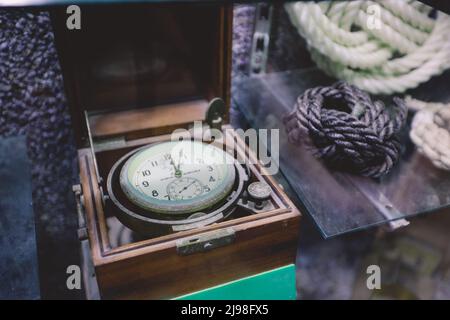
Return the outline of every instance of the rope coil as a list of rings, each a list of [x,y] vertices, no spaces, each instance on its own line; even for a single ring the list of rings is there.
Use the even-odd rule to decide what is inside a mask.
[[[389,94],[403,92],[410,88],[414,88],[450,67],[450,16],[438,11],[436,19],[429,18],[431,8],[417,1],[390,0],[370,1],[347,1],[299,2],[286,4],[285,8],[292,23],[307,42],[312,58],[320,68],[330,75],[353,84],[360,88],[373,94]],[[374,14],[375,8],[378,14]]]
[[[425,155],[437,167],[446,170],[450,170],[450,104],[431,103],[427,103],[407,97],[406,102],[409,107],[418,110],[413,119],[411,126],[410,137],[417,147],[418,151]]]
[[[306,90],[303,94],[298,97],[292,112],[283,118],[290,143],[301,144],[312,147],[314,155],[333,167],[376,178],[388,173],[398,160],[401,147],[397,134],[405,124],[407,112],[406,105],[402,99],[394,98],[395,110],[393,115],[381,101],[372,101],[368,94],[354,86],[343,82],[339,82],[329,87],[318,87]]]

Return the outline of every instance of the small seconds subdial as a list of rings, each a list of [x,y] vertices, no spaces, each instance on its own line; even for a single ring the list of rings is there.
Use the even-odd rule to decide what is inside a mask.
[[[185,178],[180,178],[173,181],[168,185],[167,190],[168,195],[170,199],[179,200],[187,199],[191,199],[200,195],[204,192],[204,187],[200,181],[194,178],[184,177]]]

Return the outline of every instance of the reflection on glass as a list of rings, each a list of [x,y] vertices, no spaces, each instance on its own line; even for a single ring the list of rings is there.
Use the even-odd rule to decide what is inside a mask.
[[[429,161],[416,151],[407,134],[403,136],[405,151],[400,162],[389,174],[378,180],[357,176],[329,169],[320,161],[312,157],[309,151],[288,143],[281,118],[292,108],[297,96],[307,89],[319,85],[328,85],[336,80],[327,77],[319,70],[315,68],[274,73],[261,76],[242,79],[236,87],[235,101],[253,127],[258,128],[280,128],[280,165],[284,175],[297,194],[308,212],[316,222],[324,236],[327,237],[409,216],[432,211],[449,206],[450,202],[450,173],[436,168]],[[415,91],[415,95],[425,100],[432,98],[448,101],[448,90],[433,91],[430,87],[439,88],[450,80],[450,72],[420,87]]]

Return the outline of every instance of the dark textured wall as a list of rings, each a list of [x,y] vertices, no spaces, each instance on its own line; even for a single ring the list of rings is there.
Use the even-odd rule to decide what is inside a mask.
[[[37,223],[39,267],[41,282],[41,293],[43,298],[74,298],[80,296],[80,292],[66,290],[66,269],[69,264],[79,264],[78,244],[76,237],[76,224],[73,195],[70,187],[77,179],[76,151],[64,92],[61,72],[55,48],[49,15],[45,12],[36,12],[13,9],[0,9],[0,136],[5,137],[25,135],[27,140],[27,152],[31,161],[33,204]]]
[[[26,140],[24,136],[0,138],[0,300],[7,299],[40,299],[35,226],[35,220],[32,203],[31,179],[30,164],[27,154]]]

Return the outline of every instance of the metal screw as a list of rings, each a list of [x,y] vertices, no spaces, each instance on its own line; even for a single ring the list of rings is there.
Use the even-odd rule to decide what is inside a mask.
[[[204,249],[206,250],[211,248],[212,246],[213,245],[209,242],[208,242],[204,244]]]

